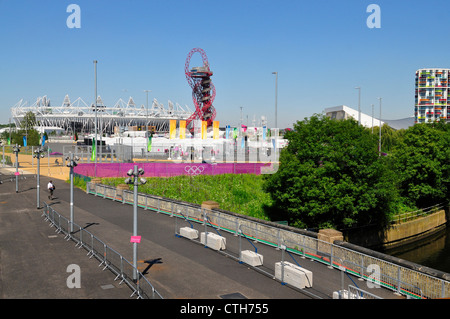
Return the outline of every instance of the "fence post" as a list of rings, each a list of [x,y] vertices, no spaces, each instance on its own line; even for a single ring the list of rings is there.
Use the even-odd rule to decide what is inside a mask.
[[[208,247],[207,244],[207,227],[206,218],[207,220],[206,210],[201,208],[201,209],[203,212],[203,216],[205,228],[205,245],[204,243],[205,248]]]
[[[237,233],[239,237],[239,253],[238,251],[239,257],[239,263],[242,263],[241,256],[242,249],[242,245],[241,241],[242,237],[241,232],[243,231],[239,228],[238,227]]]
[[[282,252],[281,256],[282,254],[281,263],[281,284],[284,285],[285,285],[284,280],[284,254],[286,246],[284,244],[282,247]]]
[[[330,265],[327,267],[331,269],[333,268],[333,246],[335,245],[331,244],[330,247]]]

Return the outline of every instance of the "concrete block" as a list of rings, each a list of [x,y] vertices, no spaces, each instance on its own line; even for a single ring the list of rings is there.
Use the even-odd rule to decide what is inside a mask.
[[[282,280],[282,266],[280,261],[275,264],[275,277],[279,280],[298,288],[302,289],[306,287],[312,287],[313,283],[313,276],[312,272],[302,267],[296,265],[289,262],[284,262],[284,277]]]
[[[333,294],[333,299],[364,299],[364,298],[360,296],[350,292],[346,290],[341,290],[339,291],[334,291]],[[339,296],[340,295],[342,296]]]
[[[206,245],[210,248],[216,250],[226,249],[226,238],[216,234],[215,233],[207,232],[206,241]],[[205,244],[205,232],[201,232],[200,238],[202,244]]]
[[[180,229],[180,236],[190,239],[197,239],[198,237],[198,230],[194,229],[190,227],[183,227],[181,228]]]
[[[241,252],[241,261],[248,264],[252,266],[261,266],[263,263],[263,255],[257,253],[253,251],[247,250]]]

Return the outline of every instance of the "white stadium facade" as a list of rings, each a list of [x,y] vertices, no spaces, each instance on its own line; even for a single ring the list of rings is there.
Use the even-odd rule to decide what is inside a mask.
[[[72,102],[67,94],[61,105],[57,106],[51,105],[50,100],[46,96],[42,97],[38,97],[34,103],[30,105],[22,99],[11,108],[11,115],[17,127],[28,112],[34,113],[36,120],[36,125],[43,128],[48,127],[59,127],[69,132],[89,133],[94,131],[95,125],[95,120],[97,116],[98,131],[109,134],[113,133],[115,129],[136,126],[154,126],[156,132],[165,132],[169,131],[170,120],[186,120],[195,112],[187,106],[183,108],[177,103],[174,105],[169,99],[167,107],[160,103],[155,98],[149,106],[142,105],[139,107],[135,105],[132,97],[126,102],[120,98],[113,106],[106,106],[99,95],[97,99],[97,105],[93,104],[89,105],[80,97],[76,99]]]

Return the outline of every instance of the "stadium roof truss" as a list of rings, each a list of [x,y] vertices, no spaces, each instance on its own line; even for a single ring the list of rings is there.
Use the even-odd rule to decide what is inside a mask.
[[[143,126],[147,125],[156,127],[156,131],[163,132],[169,130],[169,121],[174,119],[179,120],[185,120],[189,118],[193,112],[187,105],[183,108],[177,103],[174,105],[169,99],[167,108],[155,98],[152,103],[148,108],[144,105],[136,106],[132,97],[126,102],[120,98],[112,107],[105,106],[100,96],[97,97],[97,112],[98,128],[103,132],[113,132],[115,126],[123,127],[134,126]],[[35,114],[37,125],[45,127],[59,127],[67,129],[74,127],[76,125],[78,131],[86,132],[93,131],[95,124],[95,104],[89,105],[80,97],[72,102],[67,94],[61,106],[51,106],[50,101],[46,96],[37,98],[36,102],[30,105],[22,99],[11,108],[11,114],[16,125],[19,126],[25,114],[31,111]]]

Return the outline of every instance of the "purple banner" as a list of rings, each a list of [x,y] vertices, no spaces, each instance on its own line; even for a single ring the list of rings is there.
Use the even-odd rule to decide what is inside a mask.
[[[74,169],[74,173],[86,176],[107,177],[126,177],[127,171],[134,168],[135,164],[144,169],[144,176],[149,177],[166,177],[184,175],[194,176],[199,175],[237,174],[250,174],[261,175],[261,168],[269,168],[271,164],[265,163],[218,163],[214,164],[204,163],[150,163],[138,162],[136,163],[79,163]]]

